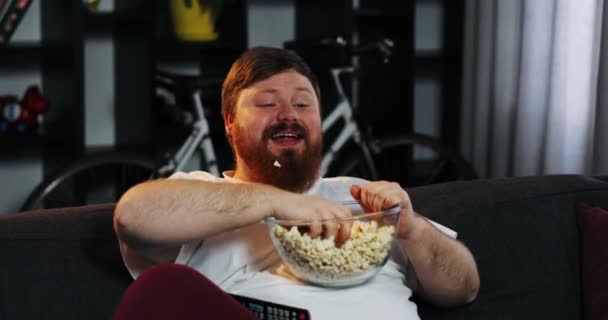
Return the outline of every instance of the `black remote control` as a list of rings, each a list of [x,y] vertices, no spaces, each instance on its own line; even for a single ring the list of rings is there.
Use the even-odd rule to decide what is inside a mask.
[[[262,320],[310,320],[310,315],[308,311],[303,309],[284,305],[266,301],[264,301],[248,297],[232,294],[230,295],[255,314]]]

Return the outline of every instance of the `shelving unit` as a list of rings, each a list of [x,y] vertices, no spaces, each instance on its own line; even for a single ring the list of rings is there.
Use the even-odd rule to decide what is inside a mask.
[[[439,84],[439,93],[437,98],[439,102],[439,125],[437,136],[446,144],[450,146],[455,150],[459,150],[460,140],[460,122],[463,42],[464,30],[464,0],[417,0],[422,4],[435,4],[441,8],[440,29],[439,48],[416,50],[414,55],[415,77],[420,80],[428,79]]]
[[[47,134],[72,141],[76,150],[82,143],[83,129],[73,124],[82,123],[83,89],[83,47],[85,39],[92,36],[113,36],[115,52],[115,78],[118,145],[147,143],[151,128],[137,128],[134,124],[150,122],[133,120],[147,117],[149,110],[142,110],[151,106],[152,92],[151,78],[155,67],[162,62],[189,61],[209,64],[200,67],[213,74],[225,72],[235,57],[246,48],[246,1],[231,1],[217,25],[220,39],[210,42],[187,42],[176,39],[172,33],[166,0],[116,2],[113,12],[92,13],[87,11],[79,0],[72,0],[61,4],[41,2],[42,41],[38,43],[16,43],[0,50],[0,58],[13,68],[30,67],[33,60],[40,60],[45,95],[51,100],[52,107],[47,116]],[[134,105],[144,106],[139,111]],[[83,149],[75,152],[82,153]]]
[[[443,54],[443,71],[442,76],[443,80],[442,95],[442,122],[441,137],[447,144],[452,146],[456,150],[460,150],[460,121],[462,94],[463,54],[464,46],[464,29],[465,5],[464,0],[443,0],[445,15],[444,19],[443,40],[444,47]]]
[[[158,141],[176,140],[166,136],[176,135],[180,133],[163,131],[164,127],[162,121],[153,105],[153,73],[156,68],[186,64],[196,66],[197,72],[205,76],[216,78],[223,78],[234,60],[247,47],[246,16],[247,4],[246,0],[227,1],[216,24],[216,30],[220,37],[213,41],[184,41],[177,38],[173,32],[168,1],[156,0],[152,5],[144,1],[145,9],[137,9],[138,16],[129,18],[123,13],[119,13],[120,19],[113,18],[114,30],[126,21],[135,21],[139,30],[128,30],[115,37],[116,99],[116,148],[141,149],[151,152],[164,150],[164,146],[158,146]],[[134,10],[132,4],[130,8],[116,8],[116,12],[128,12]],[[218,89],[217,96],[219,101],[220,93]],[[144,15],[143,10],[147,10]]]
[[[174,36],[166,0],[144,0],[114,1],[113,10],[93,13],[84,8],[81,0],[57,1],[39,1],[40,41],[14,41],[5,47],[0,47],[0,72],[38,75],[43,94],[50,102],[50,108],[45,116],[44,131],[21,134],[0,135],[0,147],[3,159],[9,156],[13,158],[26,157],[42,163],[43,175],[47,176],[59,167],[71,162],[88,152],[95,151],[88,148],[85,141],[86,127],[86,81],[96,81],[86,70],[86,48],[88,41],[100,39],[110,41],[113,53],[112,80],[114,112],[114,143],[110,148],[149,152],[157,150],[158,122],[153,105],[154,90],[152,81],[154,70],[160,65],[168,65],[187,62],[197,66],[207,74],[219,77],[226,73],[231,63],[247,47],[247,0],[225,1],[226,5],[216,27],[220,38],[211,42],[188,42],[179,40]],[[24,92],[13,92],[21,96]]]

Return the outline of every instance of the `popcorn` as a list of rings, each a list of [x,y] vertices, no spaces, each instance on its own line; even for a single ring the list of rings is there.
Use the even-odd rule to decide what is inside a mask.
[[[372,270],[386,259],[390,251],[395,231],[394,225],[379,227],[376,221],[366,222],[354,221],[351,231],[351,237],[340,248],[336,247],[333,236],[327,239],[312,238],[307,234],[301,234],[295,225],[288,230],[278,225],[271,229],[276,239],[280,244],[280,249],[284,257],[290,262],[290,266],[296,272],[312,276],[319,280],[345,279],[365,273]]]
[[[280,168],[281,166],[280,162],[278,160],[274,160],[276,161],[273,163],[273,166]]]

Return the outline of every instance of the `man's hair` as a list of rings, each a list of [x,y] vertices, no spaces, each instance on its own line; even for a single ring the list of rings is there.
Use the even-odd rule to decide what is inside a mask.
[[[306,77],[312,85],[319,100],[320,100],[320,92],[318,82],[316,77],[310,68],[300,56],[293,52],[278,48],[262,47],[254,47],[244,52],[233,64],[223,83],[222,92],[222,115],[225,120],[227,115],[234,113],[237,100],[239,95],[242,90],[259,81],[264,80],[282,72],[293,70]]]

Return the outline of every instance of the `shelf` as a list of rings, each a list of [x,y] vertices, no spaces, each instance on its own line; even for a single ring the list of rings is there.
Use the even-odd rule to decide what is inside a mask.
[[[245,45],[240,41],[219,40],[213,41],[197,42],[181,41],[177,39],[166,39],[159,39],[155,41],[156,51],[162,55],[181,52],[184,53],[190,53],[201,54],[208,53],[217,54],[223,51],[228,52],[242,51],[245,49]]]
[[[433,50],[416,50],[414,58],[414,68],[416,72],[417,77],[429,77],[434,78],[440,75],[441,72],[445,63],[445,55],[441,51]]]
[[[245,45],[240,41],[230,41],[220,40],[204,42],[190,42],[164,38],[166,39],[159,39],[154,42],[154,49],[157,61],[173,61],[177,62],[184,61],[190,61],[201,62],[204,56],[207,59],[230,59],[232,61],[245,50]]]
[[[236,50],[240,50],[244,48],[244,44],[240,41],[234,40],[224,40],[220,39],[212,41],[184,41],[174,38],[166,37],[161,38],[156,38],[155,43],[161,48],[173,48],[191,50],[215,50],[219,49]]]
[[[375,18],[383,19],[390,18],[406,18],[410,16],[405,12],[405,9],[401,8],[396,8],[391,10],[383,9],[357,9],[352,11],[356,17]]]
[[[415,58],[418,59],[428,59],[432,60],[434,59],[438,60],[443,58],[444,53],[440,50],[432,50],[425,49],[421,50],[415,50]]]
[[[8,156],[13,156],[31,153],[38,152],[51,145],[59,145],[61,140],[42,136],[32,132],[33,133],[18,134],[14,133],[6,134],[0,134],[0,147],[3,151],[2,153]]]
[[[154,19],[143,16],[137,16],[126,13],[102,12],[104,13],[87,13],[85,17],[85,24],[87,32],[94,33],[107,33],[115,31],[134,33],[152,33],[154,30]]]
[[[43,57],[56,64],[64,66],[72,63],[72,54],[71,47],[67,46],[51,45],[44,45],[40,43],[20,43],[10,44],[9,46],[0,48],[0,60],[2,65],[12,68],[19,67],[32,67],[33,65],[32,60],[42,61]]]
[[[40,42],[12,42],[5,46],[0,47],[0,52],[25,52],[35,50],[39,50],[43,47]]]
[[[37,63],[31,63],[36,60],[40,62],[41,56],[41,51],[42,45],[35,43],[23,43],[21,44],[12,44],[9,46],[0,48],[0,59],[2,68],[11,67],[9,68],[20,67],[31,67]]]

